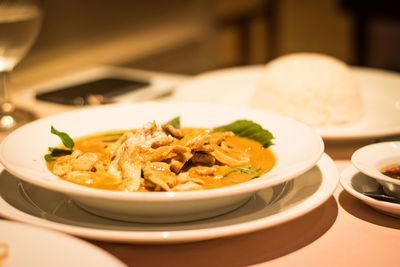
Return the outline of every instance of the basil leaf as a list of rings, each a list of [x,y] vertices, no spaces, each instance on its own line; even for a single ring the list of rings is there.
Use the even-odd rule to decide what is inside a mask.
[[[255,173],[260,171],[260,168],[255,170],[253,169],[248,165],[243,165],[235,168],[233,168],[227,172],[224,176],[225,177],[229,175],[234,172],[239,172],[247,174],[250,174]],[[252,179],[255,178],[254,176]]]
[[[110,133],[108,134],[104,134],[103,137],[120,136],[124,135],[122,134],[124,133]]]
[[[52,154],[46,154],[44,157],[44,158],[46,162],[55,161],[55,159],[50,155]]]
[[[262,172],[258,172],[255,176],[253,176],[250,180],[261,177],[263,174]]]
[[[52,126],[51,127],[51,133],[56,135],[59,136],[63,144],[68,148],[72,149],[74,146],[74,142],[70,136],[66,133],[65,132],[61,132],[57,130]]]
[[[68,155],[72,154],[72,150],[62,149],[60,148],[50,147],[48,148],[50,153],[50,154],[52,157],[56,157],[61,156]]]
[[[102,140],[102,142],[107,143],[113,143],[119,140],[119,138],[115,138],[117,139]]]
[[[228,131],[232,131],[236,135],[250,139],[258,142],[264,147],[268,147],[273,144],[271,140],[274,139],[273,134],[267,130],[262,128],[260,125],[250,120],[237,120],[227,125],[220,126],[213,129],[214,132]]]
[[[169,124],[175,128],[178,129],[181,127],[180,120],[180,116],[178,116],[176,117],[166,123]]]

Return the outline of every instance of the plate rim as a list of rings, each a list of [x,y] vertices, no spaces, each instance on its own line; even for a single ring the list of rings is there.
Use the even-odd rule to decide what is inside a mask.
[[[159,231],[139,231],[107,230],[70,225],[58,222],[49,221],[26,213],[16,208],[7,202],[0,196],[0,215],[12,219],[39,226],[61,231],[67,233],[78,236],[95,240],[129,243],[144,244],[168,244],[193,242],[238,235],[252,232],[264,229],[287,222],[310,212],[324,203],[330,198],[336,189],[339,183],[339,177],[338,170],[335,163],[325,152],[317,164],[321,171],[322,181],[318,189],[300,203],[291,207],[284,211],[273,215],[232,225],[192,230],[171,231],[166,233]]]

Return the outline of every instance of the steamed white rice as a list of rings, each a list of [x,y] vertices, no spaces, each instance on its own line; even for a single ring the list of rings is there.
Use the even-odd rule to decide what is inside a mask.
[[[252,103],[255,107],[261,108],[280,113],[294,118],[311,126],[326,126],[347,124],[359,120],[363,114],[363,106],[361,92],[357,81],[346,64],[339,60],[329,56],[319,54],[305,53],[297,53],[284,56],[272,61],[266,65],[258,85],[253,96]]]

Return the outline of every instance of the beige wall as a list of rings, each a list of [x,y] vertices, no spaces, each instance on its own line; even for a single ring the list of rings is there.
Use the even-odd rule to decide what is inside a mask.
[[[278,13],[279,20],[278,24],[277,47],[277,55],[288,53],[302,51],[310,51],[324,53],[337,57],[351,64],[354,60],[353,51],[353,22],[350,16],[340,9],[339,1],[333,0],[279,0]]]
[[[240,48],[245,41],[249,48],[247,64],[262,64],[274,57],[287,53],[302,51],[310,51],[330,54],[351,63],[353,59],[352,32],[352,21],[337,5],[337,0],[170,0],[166,1],[160,0],[135,1],[127,0],[92,0],[78,1],[42,0],[45,13],[42,31],[36,44],[26,58],[17,66],[12,78],[14,87],[21,88],[94,65],[105,64],[119,65],[153,70],[195,74],[208,70],[242,64]],[[240,33],[240,27],[235,23],[227,25],[220,23],[227,17],[249,16],[248,40],[242,40]],[[273,16],[261,16],[257,12],[266,7],[272,8],[271,3],[275,3],[275,7],[272,11]]]
[[[208,47],[206,41],[209,33],[207,1],[199,0],[188,1],[184,0],[150,0],[142,1],[120,0],[88,0],[80,1],[42,0],[44,13],[43,25],[38,40],[30,52],[15,69],[12,75],[12,81],[15,88],[26,87],[82,69],[97,65],[120,65],[135,62],[187,46],[191,47],[196,43],[198,51],[205,51]],[[192,60],[200,65],[197,70],[211,68],[195,57],[201,53],[192,53]],[[177,61],[168,63],[172,65],[181,63]],[[209,55],[202,53],[203,58]],[[183,69],[174,68],[179,72]]]

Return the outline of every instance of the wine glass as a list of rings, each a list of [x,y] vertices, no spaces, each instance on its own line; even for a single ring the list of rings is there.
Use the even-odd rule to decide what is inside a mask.
[[[18,62],[24,57],[35,41],[40,29],[42,18],[42,11],[38,3],[33,0],[0,0],[0,132],[6,132],[35,119],[34,113],[24,109],[16,107],[14,103],[10,101],[6,85],[7,76],[13,69]]]

